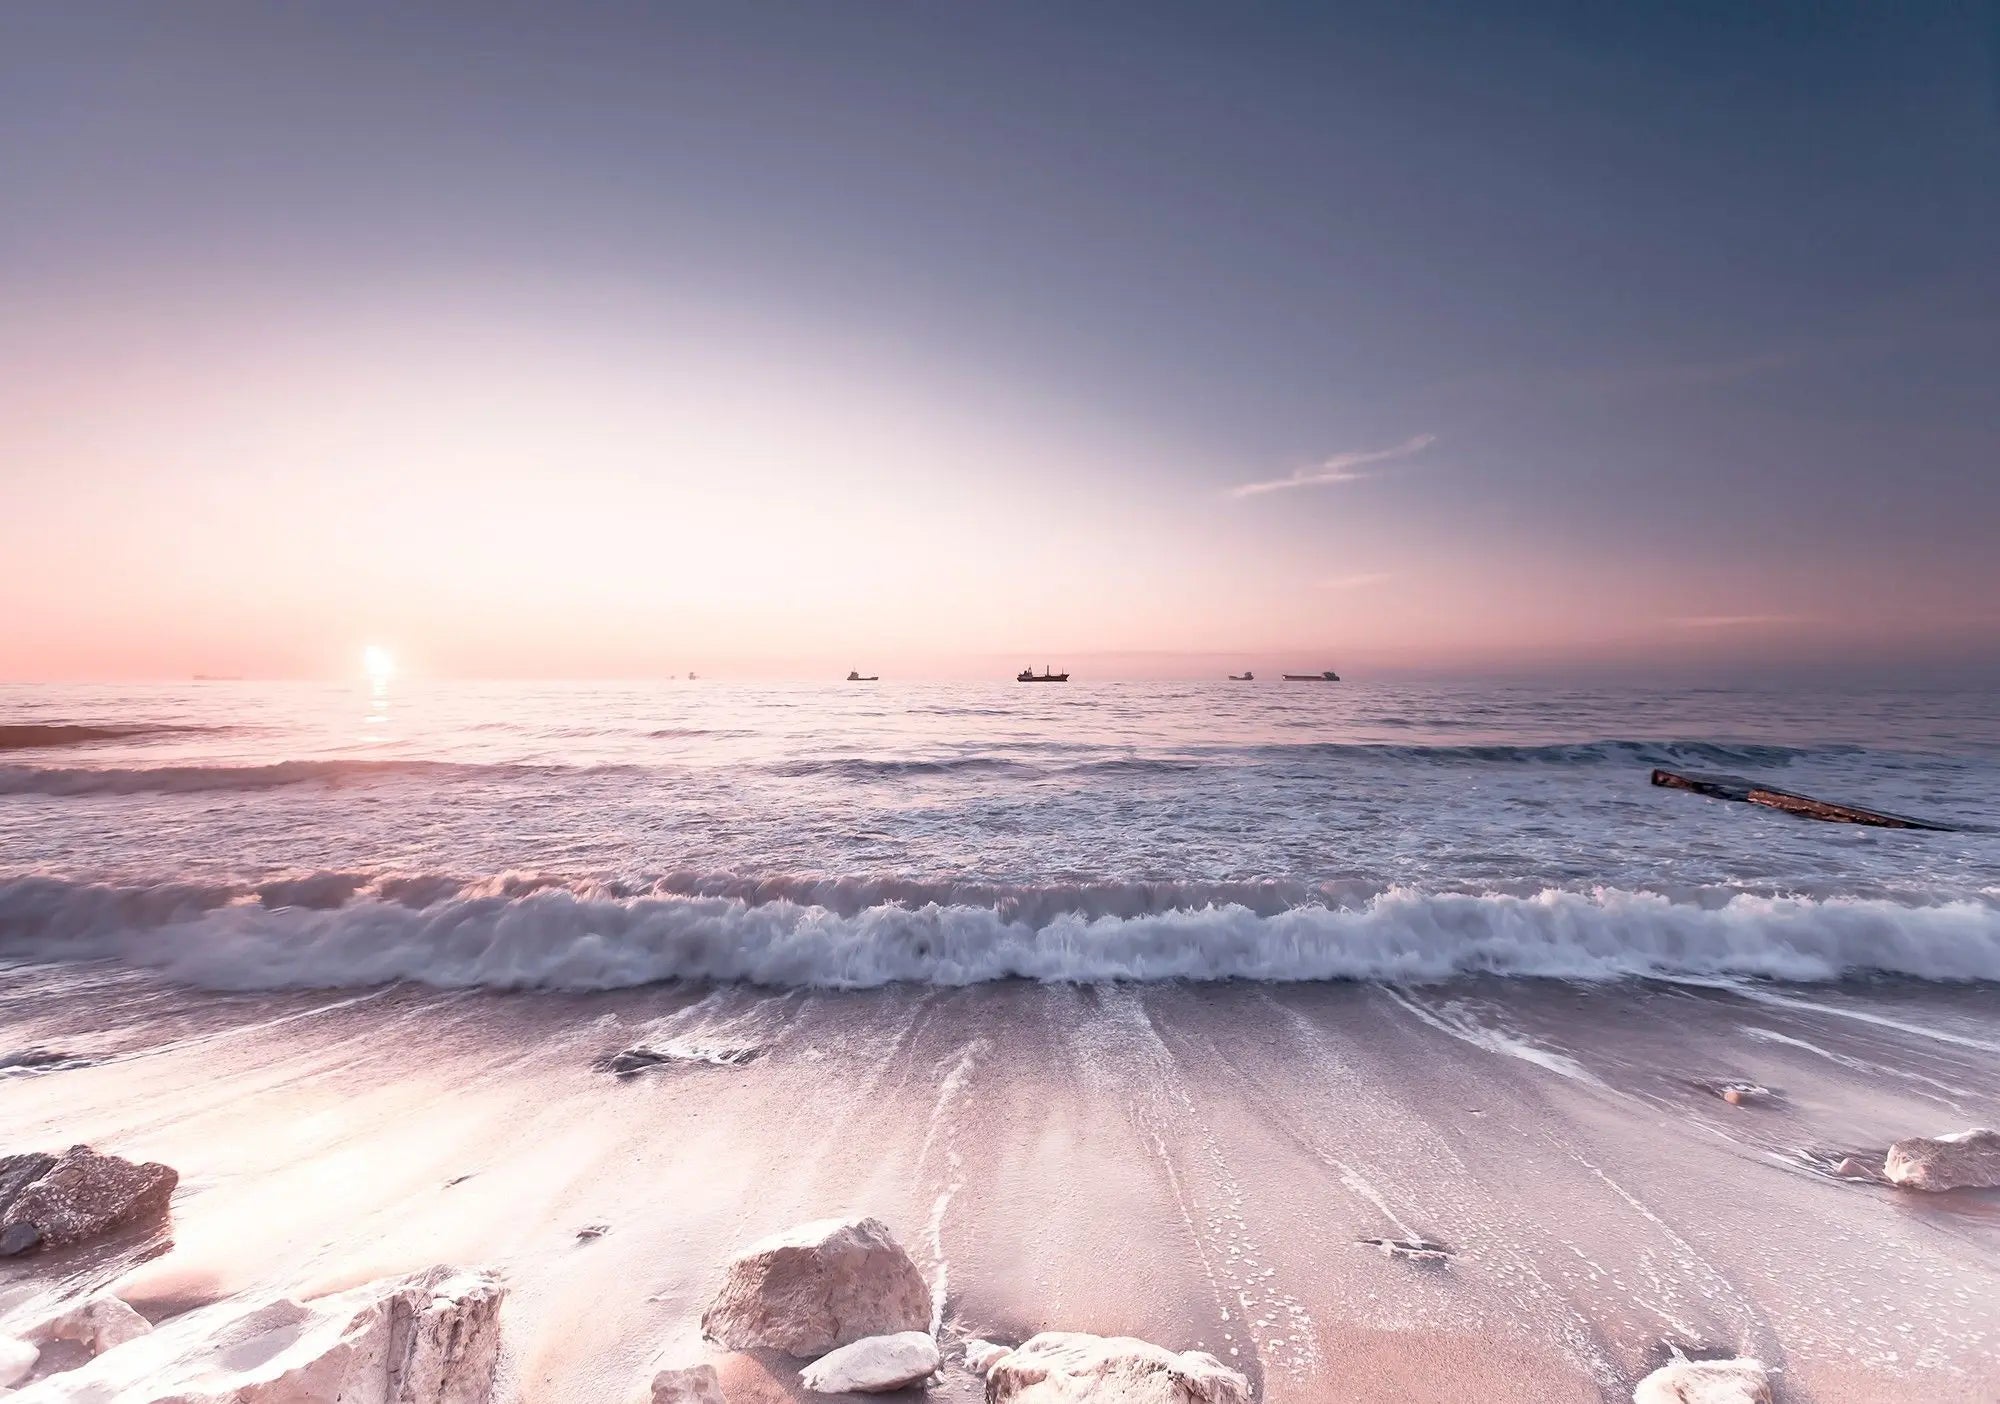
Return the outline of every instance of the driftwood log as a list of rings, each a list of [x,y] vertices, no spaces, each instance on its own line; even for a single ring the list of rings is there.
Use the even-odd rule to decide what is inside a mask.
[[[1954,831],[1956,826],[1820,799],[1780,789],[1738,776],[1691,774],[1656,768],[1651,773],[1652,784],[1691,792],[1715,798],[1756,804],[1823,821],[1882,827],[1935,831]]]

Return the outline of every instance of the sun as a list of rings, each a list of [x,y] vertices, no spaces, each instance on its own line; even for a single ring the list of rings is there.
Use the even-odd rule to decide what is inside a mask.
[[[396,670],[395,660],[388,650],[378,645],[371,645],[364,648],[362,655],[362,668],[369,680],[378,686],[388,683],[393,677]]]

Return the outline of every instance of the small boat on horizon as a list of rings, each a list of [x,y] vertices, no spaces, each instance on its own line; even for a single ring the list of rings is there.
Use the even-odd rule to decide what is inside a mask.
[[[854,682],[874,682],[880,680],[879,675],[862,676],[857,670],[851,670],[845,681]]]
[[[1254,673],[1248,669],[1242,674],[1232,674],[1228,675],[1228,679],[1232,681],[1254,681]]]
[[[1045,665],[1044,671],[1038,675],[1033,672],[1032,668],[1024,668],[1016,677],[1016,682],[1033,683],[1067,683],[1070,676],[1068,672],[1055,673]]]
[[[1283,674],[1283,680],[1290,681],[1325,682],[1341,682],[1340,676],[1333,670],[1329,669],[1317,674]]]

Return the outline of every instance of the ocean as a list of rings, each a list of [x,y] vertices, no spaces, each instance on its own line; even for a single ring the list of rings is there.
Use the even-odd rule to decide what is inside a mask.
[[[674,681],[631,685],[390,684],[382,687],[236,683],[0,689],[0,952],[60,958],[113,957],[221,988],[351,986],[405,979],[443,987],[611,988],[686,977],[786,986],[1187,979],[1423,981],[1470,973],[1600,979],[1649,975],[1825,981],[1887,974],[1956,981],[2000,978],[2000,701],[1992,693],[1778,692],[1351,683],[753,684]],[[1947,834],[1834,825],[1651,787],[1651,766],[1738,773],[1810,793],[1966,826]]]
[[[487,1269],[506,1287],[499,1404],[587,1404],[636,1397],[661,1365],[715,1364],[730,1404],[801,1404],[797,1363],[705,1342],[699,1323],[732,1253],[788,1225],[850,1213],[879,1216],[920,1266],[946,1362],[924,1394],[934,1404],[983,1400],[965,1343],[1078,1330],[1209,1352],[1246,1375],[1263,1404],[1407,1400],[1617,1404],[1676,1351],[1764,1360],[1787,1404],[1989,1404],[2000,1396],[2000,1190],[1928,1194],[1880,1182],[1890,1142],[2000,1124],[2000,705],[1992,696],[1373,684],[755,685],[699,680],[627,685],[193,685],[0,689],[0,1154],[84,1143],[180,1171],[168,1222],[96,1245],[0,1260],[0,1335],[21,1334],[78,1296],[110,1289],[159,1325],[158,1352],[230,1313],[444,1264]],[[1794,790],[1963,825],[1952,833],[1855,828],[1653,787],[1653,765],[1738,772]],[[139,1346],[84,1364],[52,1357],[22,1404],[68,1404]]]

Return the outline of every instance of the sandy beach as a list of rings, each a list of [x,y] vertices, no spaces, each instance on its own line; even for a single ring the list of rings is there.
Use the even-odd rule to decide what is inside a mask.
[[[669,985],[596,995],[376,991],[233,996],[185,991],[112,966],[14,967],[1,993],[10,1042],[95,1059],[94,1064],[0,1079],[0,1143],[55,1148],[77,1141],[181,1170],[169,1230],[0,1265],[0,1323],[25,1319],[64,1295],[108,1284],[155,1319],[235,1293],[329,1290],[442,1261],[493,1266],[507,1282],[502,1398],[548,1403],[625,1398],[655,1365],[713,1360],[736,1401],[798,1398],[797,1361],[704,1348],[697,1321],[731,1252],[768,1231],[841,1212],[872,1213],[891,1225],[933,1285],[943,1337],[1015,1340],[1050,1327],[1127,1335],[1211,1352],[1247,1373],[1267,1401],[1358,1399],[1617,1401],[1673,1347],[1765,1359],[1787,1404],[1882,1400],[1985,1401],[2000,1395],[2000,1198],[1979,1192],[1929,1196],[1826,1178],[1810,1157],[2000,1119],[2000,1052],[1984,987],[1584,986],[1512,979],[1409,988],[1355,984],[900,987],[844,993]],[[592,1061],[640,1043],[689,1058],[622,1079]],[[1420,1237],[1450,1250],[1444,1261],[1412,1262],[1361,1241]],[[1739,1107],[1696,1084],[1752,1080],[1778,1095]],[[927,1397],[974,1400],[980,1384],[954,1363]]]

